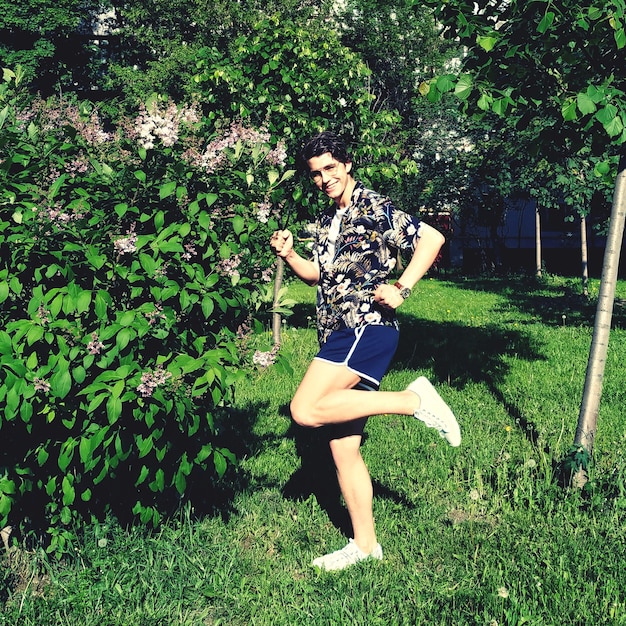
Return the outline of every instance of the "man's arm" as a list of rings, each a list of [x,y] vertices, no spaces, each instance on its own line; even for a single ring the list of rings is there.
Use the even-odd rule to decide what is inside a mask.
[[[316,284],[319,280],[320,274],[318,265],[314,262],[300,256],[293,248],[293,235],[289,230],[275,231],[270,240],[270,245],[275,253],[286,261],[297,276],[306,283],[312,286]]]
[[[398,281],[405,288],[412,289],[425,274],[432,265],[445,241],[445,237],[436,229],[421,221],[419,229],[419,236],[411,259]],[[404,300],[398,287],[388,284],[378,286],[375,295],[376,301],[391,308],[398,308]]]

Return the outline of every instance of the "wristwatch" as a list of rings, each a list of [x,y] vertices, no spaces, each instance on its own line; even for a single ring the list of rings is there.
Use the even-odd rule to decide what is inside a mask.
[[[410,296],[412,292],[410,288],[404,286],[399,282],[395,282],[394,285],[400,292],[400,294],[405,301],[409,296]]]

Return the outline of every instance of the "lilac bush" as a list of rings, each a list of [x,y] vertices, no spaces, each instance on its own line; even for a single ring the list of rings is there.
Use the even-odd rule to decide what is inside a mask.
[[[274,270],[265,242],[278,223],[291,170],[287,169],[285,146],[264,128],[255,128],[241,121],[209,121],[193,106],[155,98],[142,107],[135,118],[121,119],[115,128],[106,128],[94,107],[58,100],[20,99],[6,72],[0,98],[3,111],[0,117],[0,246],[2,254],[0,269],[0,398],[4,406],[0,419],[0,526],[39,514],[48,525],[50,551],[63,552],[70,541],[72,524],[85,515],[109,509],[115,502],[125,503],[143,523],[156,524],[166,510],[224,474],[234,456],[219,440],[218,424],[232,403],[234,384],[247,366],[254,367],[249,338],[264,298],[264,289]]]

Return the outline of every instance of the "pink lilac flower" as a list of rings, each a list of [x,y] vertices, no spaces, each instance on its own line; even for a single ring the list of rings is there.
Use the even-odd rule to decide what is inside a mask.
[[[154,277],[155,279],[166,278],[167,276],[167,269],[169,264],[165,261],[162,266],[158,268],[154,271]]]
[[[273,150],[269,152],[266,159],[270,164],[279,167],[285,167],[286,163],[287,156],[287,152],[285,143],[282,139]]]
[[[235,148],[238,143],[249,146],[267,146],[271,141],[271,136],[266,127],[256,129],[244,126],[240,121],[233,121],[227,131],[221,136],[216,138],[207,145],[202,153],[189,151],[186,156],[192,164],[203,169],[208,173],[213,173],[217,171],[228,162],[226,150]],[[281,141],[275,148],[267,153],[264,158],[269,164],[284,167],[287,155],[285,144]]]
[[[178,141],[180,126],[184,124],[192,124],[199,121],[199,116],[193,108],[185,106],[179,108],[174,102],[170,101],[165,109],[161,109],[156,101],[148,106],[141,104],[140,112],[135,121],[134,137],[144,149],[154,149],[157,139],[166,147],[171,147]]]
[[[262,281],[267,283],[272,281],[274,273],[274,268],[270,267],[265,269],[264,269],[261,275],[261,277]]]
[[[220,261],[217,267],[217,271],[224,276],[231,277],[238,277],[239,273],[237,269],[241,262],[241,255],[237,254],[225,259]]]
[[[266,224],[269,220],[270,215],[272,206],[270,202],[262,202],[257,205],[257,218],[261,223]]]
[[[74,177],[80,174],[83,174],[88,171],[89,167],[89,161],[87,157],[82,154],[75,158],[71,161],[65,163],[64,168],[67,173]]]
[[[155,307],[154,311],[146,312],[145,316],[148,320],[149,325],[157,324],[161,320],[165,320],[166,316],[163,312],[162,305],[158,303],[155,303]]]
[[[147,397],[151,396],[156,388],[166,382],[173,375],[169,372],[164,370],[160,367],[158,367],[152,371],[149,370],[143,373],[141,377],[141,382],[137,389],[143,397]]]
[[[99,340],[97,333],[93,332],[91,335],[91,341],[88,343],[87,348],[89,354],[95,355],[99,354],[101,350],[105,347],[103,343]]]
[[[37,377],[35,378],[34,379],[34,385],[35,391],[40,391],[46,393],[50,390],[51,386],[49,382],[44,379]]]
[[[16,118],[23,128],[27,127],[29,123],[35,122],[42,133],[55,133],[60,136],[64,131],[65,127],[70,125],[77,130],[80,137],[87,143],[91,145],[98,145],[112,140],[114,136],[104,130],[97,111],[93,111],[86,115],[77,105],[68,103],[61,99],[50,98],[45,100],[37,96],[30,104],[28,108],[19,112]]]
[[[125,236],[119,238],[114,241],[114,247],[119,255],[123,255],[127,253],[133,253],[136,251],[137,235],[134,231],[135,229],[135,224],[132,224],[130,228],[127,232]]]
[[[265,369],[274,363],[280,347],[277,343],[270,351],[265,352],[256,350],[253,356],[253,363],[263,369]]]
[[[76,106],[69,106],[66,110],[66,114],[68,119],[84,140],[91,145],[96,145],[104,143],[112,139],[112,134],[104,131],[97,111],[92,111],[87,121],[85,117]]]
[[[190,260],[192,257],[197,255],[197,252],[194,245],[188,243],[184,245],[185,252],[181,255],[184,260]]]
[[[236,336],[238,340],[244,340],[248,338],[252,334],[251,319],[249,316],[245,321],[240,324],[236,332]]]
[[[38,308],[37,315],[42,325],[46,325],[50,320],[49,315],[49,311],[45,308],[43,304],[40,304]]]

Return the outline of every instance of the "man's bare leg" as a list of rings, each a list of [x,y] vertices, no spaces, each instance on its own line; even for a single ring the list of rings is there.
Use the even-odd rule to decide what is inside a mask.
[[[377,544],[373,513],[373,489],[369,472],[360,452],[361,435],[353,435],[331,440],[330,445],[337,472],[338,482],[349,513],[352,524],[354,536],[354,541],[362,551],[369,554],[373,551]]]
[[[291,403],[291,413],[295,422],[303,426],[314,427],[345,422],[360,418],[386,413],[405,415],[412,415],[420,406],[419,396],[408,390],[395,392],[367,391],[352,388],[360,381],[360,377],[344,366],[332,364],[317,359],[312,361],[299,386]]]

